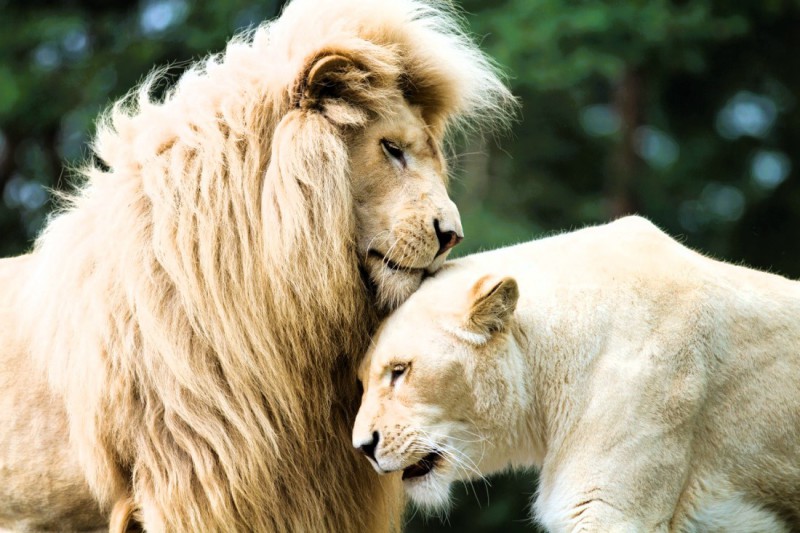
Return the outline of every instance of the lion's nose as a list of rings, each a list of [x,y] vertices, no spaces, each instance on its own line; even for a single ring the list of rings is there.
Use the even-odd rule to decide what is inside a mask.
[[[375,451],[379,441],[380,436],[378,432],[374,431],[371,436],[371,441],[367,442],[364,442],[357,446],[359,450],[374,461],[375,461]]]
[[[434,223],[434,228],[440,246],[436,256],[444,254],[463,240],[463,235],[459,235],[456,231],[443,229],[440,225],[439,220],[435,218]]]

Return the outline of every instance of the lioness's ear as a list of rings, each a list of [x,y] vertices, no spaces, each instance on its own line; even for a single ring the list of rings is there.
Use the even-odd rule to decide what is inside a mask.
[[[496,276],[487,275],[479,279],[470,291],[471,303],[467,320],[467,327],[473,332],[484,336],[488,339],[493,333],[503,330],[508,324],[515,310],[519,295],[518,285],[514,278],[506,277],[498,280]]]
[[[351,59],[339,54],[328,54],[316,57],[306,66],[303,76],[299,81],[295,96],[295,105],[306,108],[319,106],[327,98],[339,98],[346,87],[347,80],[358,69]]]

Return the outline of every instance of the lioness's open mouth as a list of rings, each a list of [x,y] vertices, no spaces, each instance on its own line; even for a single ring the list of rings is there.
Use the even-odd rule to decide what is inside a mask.
[[[441,457],[439,453],[434,451],[430,453],[418,462],[403,469],[402,478],[404,480],[421,477],[429,473],[437,464]]]

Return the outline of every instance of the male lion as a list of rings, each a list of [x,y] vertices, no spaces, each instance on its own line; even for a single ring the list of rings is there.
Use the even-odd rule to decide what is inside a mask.
[[[447,3],[413,1],[295,0],[276,21],[232,41],[224,54],[209,58],[188,71],[161,102],[149,98],[154,77],[129,98],[116,104],[99,125],[94,147],[99,163],[85,169],[86,183],[50,221],[30,254],[0,262],[0,529],[65,531],[104,527],[112,504],[117,502],[121,529],[131,508],[147,531],[382,531],[398,526],[401,498],[398,480],[379,480],[349,446],[349,435],[359,396],[352,375],[381,309],[392,308],[415,290],[425,275],[436,270],[462,235],[458,212],[447,196],[443,139],[449,130],[504,122],[514,102],[489,61],[465,35]]]
[[[353,433],[353,444],[365,453],[378,473],[401,471],[407,492],[420,506],[446,507],[450,483],[514,467],[540,467],[540,485],[533,512],[549,531],[644,532],[786,532],[800,529],[800,282],[709,259],[682,246],[642,218],[630,217],[605,225],[464,258],[447,264],[384,323],[359,372],[365,389]]]

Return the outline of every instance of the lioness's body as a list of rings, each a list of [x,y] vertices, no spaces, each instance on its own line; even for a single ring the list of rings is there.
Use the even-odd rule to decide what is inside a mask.
[[[513,466],[540,466],[542,476],[534,513],[551,531],[788,531],[800,527],[800,282],[712,260],[684,247],[641,218],[627,218],[610,224],[460,259],[428,282],[386,322],[369,357],[366,390],[354,435],[356,445],[370,431],[386,432],[374,453],[377,461],[405,468],[426,454],[394,457],[392,436],[413,434],[413,430],[385,428],[435,428],[432,449],[451,447],[475,462],[482,475]],[[515,313],[497,318],[496,326],[481,330],[493,317],[471,318],[481,297],[494,298],[508,285],[506,303],[496,309],[513,309],[513,279],[501,281],[488,296],[476,280],[486,275],[515,278],[520,291]],[[405,481],[412,498],[428,500],[458,476],[446,457],[426,476]],[[410,358],[407,374],[389,388],[384,379],[386,365],[402,356]],[[420,392],[421,388],[436,390],[435,397]]]

